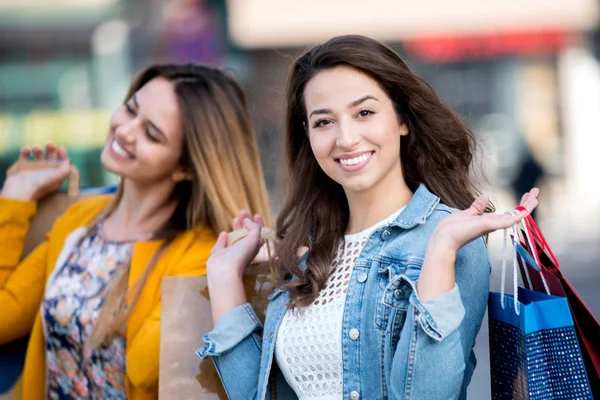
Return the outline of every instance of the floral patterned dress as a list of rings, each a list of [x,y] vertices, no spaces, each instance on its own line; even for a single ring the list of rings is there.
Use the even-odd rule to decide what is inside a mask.
[[[133,250],[133,242],[117,242],[108,240],[103,237],[101,227],[97,225],[76,247],[66,262],[51,278],[47,286],[41,308],[46,341],[47,377],[46,395],[48,399],[126,399],[125,348],[125,338],[117,335],[113,341],[94,350],[85,349],[84,343],[91,332],[103,302],[102,295],[112,275],[119,269],[129,264]]]

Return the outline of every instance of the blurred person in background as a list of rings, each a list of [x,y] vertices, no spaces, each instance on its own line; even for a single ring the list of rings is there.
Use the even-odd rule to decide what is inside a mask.
[[[528,211],[515,216],[493,214],[487,195],[479,195],[470,178],[475,142],[471,132],[424,81],[417,77],[394,51],[379,42],[360,36],[340,36],[309,50],[293,63],[288,83],[286,140],[289,194],[277,221],[276,271],[277,287],[271,294],[264,327],[245,298],[241,275],[260,247],[261,218],[242,211],[233,222],[234,228],[248,228],[249,236],[226,248],[226,234],[221,233],[206,268],[215,328],[205,336],[206,345],[197,351],[200,358],[212,357],[230,399],[386,399],[464,399],[475,365],[473,346],[487,306],[490,267],[484,234],[514,225],[537,205],[537,190],[525,195],[522,203]]]
[[[538,162],[529,146],[525,144],[524,154],[522,158],[516,175],[511,182],[511,187],[516,199],[520,198],[534,187],[539,187],[545,176],[545,171],[542,165]],[[536,219],[537,208],[532,213],[532,217]]]
[[[217,65],[224,59],[226,42],[223,37],[218,14],[213,10],[208,0],[173,0],[164,4],[165,10],[166,27],[164,37],[164,51],[169,60],[176,62],[193,62],[212,65]]]
[[[126,100],[113,114],[101,160],[107,170],[122,177],[116,196],[91,197],[74,205],[58,219],[45,241],[24,260],[20,260],[30,220],[36,212],[36,201],[57,189],[69,172],[70,162],[64,149],[48,143],[44,151],[41,147],[23,148],[20,159],[54,160],[62,165],[54,169],[20,172],[5,179],[0,198],[0,308],[0,343],[7,343],[31,332],[23,378],[23,397],[28,400],[77,398],[152,399],[158,397],[160,317],[161,313],[160,285],[163,276],[180,276],[204,274],[206,261],[219,231],[231,229],[230,222],[241,208],[269,217],[267,194],[261,179],[262,171],[245,97],[238,83],[217,69],[187,63],[183,65],[154,65],[142,71],[131,84]]]

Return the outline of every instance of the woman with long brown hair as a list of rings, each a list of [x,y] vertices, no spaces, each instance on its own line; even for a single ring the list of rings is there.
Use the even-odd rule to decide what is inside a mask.
[[[23,380],[23,396],[26,400],[78,398],[144,399],[157,398],[161,302],[160,285],[163,276],[205,274],[205,264],[218,232],[232,229],[230,222],[241,208],[260,214],[269,220],[269,210],[256,143],[244,95],[238,83],[217,69],[190,64],[186,65],[155,65],[141,71],[132,83],[124,103],[113,114],[101,160],[107,170],[122,177],[116,196],[93,197],[77,203],[58,219],[45,241],[24,260],[20,259],[30,219],[35,213],[37,200],[57,189],[69,172],[69,160],[65,150],[52,145],[22,149],[21,159],[51,160],[61,165],[54,169],[20,172],[5,179],[0,198],[0,308],[0,343],[6,343],[31,332]]]
[[[537,205],[537,190],[525,196],[522,203],[528,211],[515,216],[493,214],[486,195],[479,195],[471,179],[475,140],[471,132],[424,81],[415,75],[393,50],[374,40],[359,36],[339,36],[308,50],[292,65],[287,90],[287,149],[289,194],[277,221],[276,290],[271,294],[265,324],[261,324],[246,300],[240,278],[244,269],[259,249],[262,220],[243,211],[234,221],[234,228],[248,228],[249,236],[226,248],[226,234],[220,234],[215,251],[206,264],[215,328],[205,336],[206,346],[198,351],[199,357],[212,357],[230,398],[235,399],[425,399],[463,399],[475,365],[473,345],[486,309],[489,284],[489,264],[484,234],[513,225]]]

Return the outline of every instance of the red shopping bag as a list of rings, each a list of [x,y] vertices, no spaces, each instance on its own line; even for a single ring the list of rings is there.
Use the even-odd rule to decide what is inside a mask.
[[[595,398],[600,398],[600,323],[583,300],[574,287],[562,273],[558,260],[550,248],[540,229],[532,217],[528,216],[523,221],[523,230],[521,234],[521,243],[533,257],[540,268],[539,272],[525,263],[519,262],[524,285],[530,289],[542,292],[548,292],[553,295],[566,297],[568,301],[579,338],[583,356],[592,390]]]

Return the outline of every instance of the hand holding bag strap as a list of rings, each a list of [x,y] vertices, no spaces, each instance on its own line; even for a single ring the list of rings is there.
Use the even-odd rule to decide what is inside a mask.
[[[271,275],[273,277],[275,276],[275,272],[273,262],[271,243],[276,241],[276,235],[274,229],[262,227],[260,234],[261,238],[265,241],[265,245],[266,249],[268,262]],[[250,232],[246,229],[240,229],[227,233],[227,247],[231,246],[248,235]],[[212,254],[214,248],[210,250]]]
[[[7,176],[13,175],[21,171],[30,171],[44,169],[56,168],[60,166],[60,162],[48,160],[17,160],[7,171]],[[67,196],[70,198],[76,198],[79,196],[80,186],[80,171],[73,165],[71,165],[68,179]]]
[[[249,232],[247,229],[240,229],[228,233],[227,238],[227,247],[230,247],[238,241],[247,236]],[[264,226],[261,230],[261,238],[264,240],[269,240],[276,241],[276,235],[273,229],[269,228],[264,228]]]

